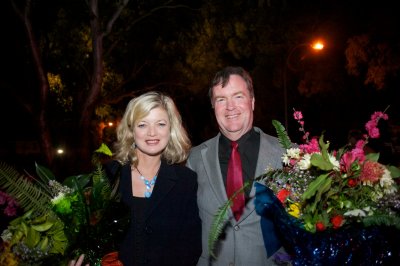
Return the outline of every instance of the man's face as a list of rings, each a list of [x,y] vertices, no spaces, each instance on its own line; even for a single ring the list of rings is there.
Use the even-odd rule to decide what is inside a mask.
[[[220,84],[213,88],[213,98],[212,98],[216,119],[218,123],[220,131],[229,139],[234,141],[238,139],[252,128],[253,120],[253,115],[255,100],[250,94],[243,79],[238,75],[230,75],[229,81],[225,87]]]

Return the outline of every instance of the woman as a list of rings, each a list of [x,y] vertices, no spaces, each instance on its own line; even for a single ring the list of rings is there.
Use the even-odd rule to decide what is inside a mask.
[[[167,96],[157,92],[148,92],[130,101],[123,117],[117,129],[117,137],[115,159],[123,166],[120,170],[120,191],[122,201],[130,207],[131,215],[131,223],[128,233],[119,250],[119,258],[124,265],[195,265],[201,253],[201,226],[198,214],[197,199],[197,176],[193,171],[180,164],[186,160],[191,144],[186,132],[182,125],[181,117],[172,99]]]
[[[197,204],[197,174],[182,164],[186,160],[191,144],[186,132],[182,125],[181,117],[172,99],[166,95],[156,92],[148,92],[130,101],[120,123],[117,128],[117,141],[115,145],[114,161],[109,165],[110,173],[119,177],[119,190],[122,202],[129,206],[130,212],[130,225],[126,235],[120,246],[118,257],[124,266],[135,265],[196,265],[201,252],[201,226]],[[72,265],[81,265],[77,263]]]

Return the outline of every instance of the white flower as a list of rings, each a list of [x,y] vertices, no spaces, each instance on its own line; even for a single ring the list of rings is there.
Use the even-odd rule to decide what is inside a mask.
[[[1,237],[2,238],[4,242],[9,242],[11,239],[12,238],[12,234],[10,230],[8,229],[6,229],[2,232]]]
[[[311,155],[307,153],[308,154],[304,154],[304,155],[301,159],[301,160],[297,162],[298,167],[302,170],[306,170],[310,168],[311,166]]]
[[[287,156],[288,156],[293,159],[300,159],[300,149],[298,148],[289,148],[291,149],[287,149]]]
[[[284,154],[282,157],[282,161],[284,164],[285,165],[289,165],[290,163],[290,159],[287,154]]]
[[[368,206],[361,209],[356,209],[348,211],[345,214],[344,212],[344,216],[362,217],[368,216],[372,216],[374,214],[374,210],[370,207]]]
[[[391,176],[390,171],[385,168],[383,176],[380,178],[379,183],[381,187],[383,187],[385,195],[386,194],[392,194],[398,191],[397,190],[397,189],[395,185],[394,186],[394,181]]]
[[[347,211],[348,212],[344,213],[344,216],[350,216],[357,217],[357,216],[361,217],[365,217],[366,215],[365,211],[360,209],[353,209],[355,210]]]
[[[331,163],[333,166],[333,170],[338,171],[339,171],[340,167],[340,164],[338,160],[331,154],[329,154],[329,159]]]
[[[64,199],[65,195],[63,192],[59,192],[57,196],[51,199],[51,202],[54,204],[52,205],[57,205],[57,203]]]

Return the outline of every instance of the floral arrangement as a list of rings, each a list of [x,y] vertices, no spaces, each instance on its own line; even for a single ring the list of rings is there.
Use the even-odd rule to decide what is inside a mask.
[[[366,154],[364,148],[370,138],[380,138],[380,133],[377,126],[380,119],[388,120],[388,115],[383,112],[375,112],[365,126],[367,133],[353,146],[347,145],[337,150],[329,151],[330,141],[324,141],[324,134],[319,139],[313,138],[309,141],[309,134],[304,127],[303,114],[299,111],[294,111],[294,117],[299,124],[305,143],[294,147],[279,122],[274,121],[274,125],[277,130],[279,139],[286,149],[282,157],[283,169],[279,170],[268,170],[262,178],[262,182],[274,192],[289,214],[301,220],[306,230],[311,232],[322,231],[328,228],[339,228],[349,223],[360,222],[367,226],[372,225],[392,225],[400,228],[400,196],[395,178],[400,176],[399,168],[378,163],[379,153],[373,153]]]
[[[272,120],[277,133],[279,141],[285,151],[282,157],[282,169],[267,169],[264,174],[244,183],[243,188],[236,192],[219,210],[215,217],[209,236],[209,248],[211,256],[215,257],[213,250],[224,229],[228,210],[235,195],[241,193],[255,181],[256,191],[255,207],[257,212],[261,217],[261,228],[264,216],[273,219],[276,227],[288,244],[294,258],[290,265],[335,265],[339,263],[374,261],[377,257],[387,261],[400,258],[400,251],[389,250],[389,246],[398,246],[390,236],[399,235],[400,223],[400,201],[399,186],[396,180],[400,175],[400,168],[379,163],[379,154],[375,153],[366,154],[364,149],[370,138],[380,138],[378,123],[381,119],[388,120],[388,115],[384,112],[375,112],[365,126],[366,134],[353,146],[347,145],[337,150],[329,150],[330,142],[324,140],[323,134],[318,138],[309,138],[310,134],[306,131],[302,113],[295,110],[294,117],[300,126],[299,130],[303,134],[304,144],[293,144],[280,121]],[[395,228],[395,235],[390,229],[387,233],[386,228]],[[364,228],[375,228],[370,230],[364,230]]]
[[[100,265],[101,257],[115,248],[113,241],[119,232],[116,232],[129,222],[123,219],[117,220],[116,216],[118,203],[118,196],[111,184],[102,166],[101,159],[103,155],[109,157],[113,154],[106,145],[102,144],[100,148],[96,150],[92,158],[95,168],[92,173],[73,176],[67,178],[60,184],[48,168],[36,164],[36,171],[37,177],[20,175],[15,169],[4,163],[0,163],[0,187],[6,192],[1,192],[0,196],[7,199],[9,203],[8,208],[16,202],[23,213],[10,222],[1,235],[3,242],[1,248],[0,265],[65,265],[67,261],[84,252],[91,265]]]

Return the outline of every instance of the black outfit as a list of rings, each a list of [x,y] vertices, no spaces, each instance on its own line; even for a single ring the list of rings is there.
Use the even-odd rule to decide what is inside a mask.
[[[244,181],[253,179],[255,176],[255,171],[259,154],[260,140],[260,135],[253,128],[243,135],[237,142],[239,146],[238,150],[242,161],[243,170],[243,177]],[[219,144],[219,153],[218,153],[221,170],[225,186],[226,188],[226,181],[228,166],[229,161],[232,148],[231,145],[231,141],[221,133]],[[245,190],[246,202],[249,198],[249,194],[252,186]]]
[[[125,165],[120,168],[120,181],[119,188],[122,202],[129,206],[131,214],[130,226],[125,238],[120,246],[119,258],[125,266],[138,265],[180,265],[185,266],[196,265],[201,253],[201,224],[198,212],[197,201],[197,174],[185,166],[177,165],[169,165],[162,161],[155,186],[150,198],[139,198],[132,195],[131,165]],[[115,168],[117,162],[113,162]]]

